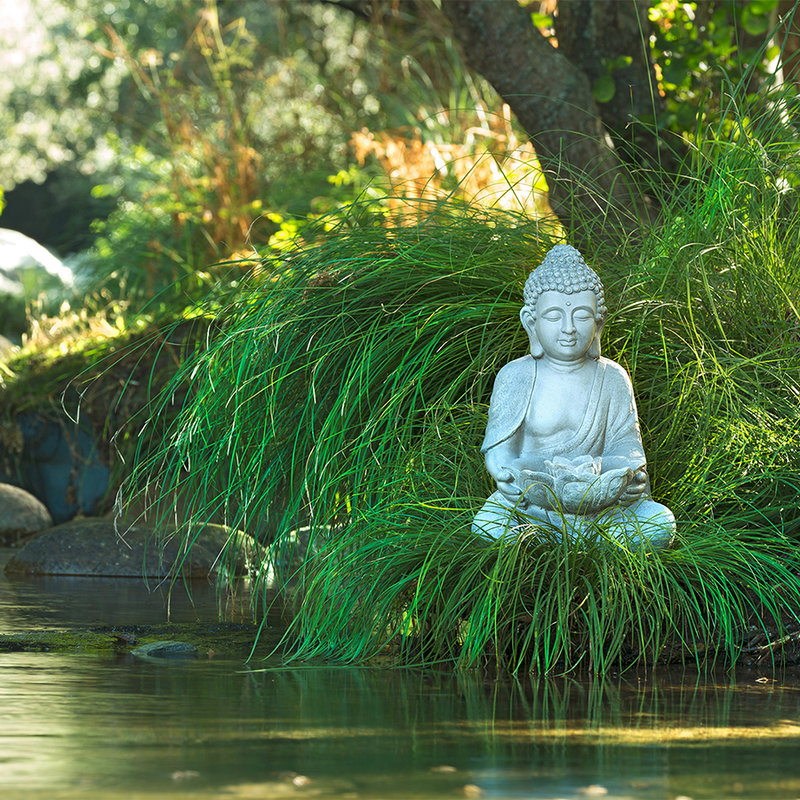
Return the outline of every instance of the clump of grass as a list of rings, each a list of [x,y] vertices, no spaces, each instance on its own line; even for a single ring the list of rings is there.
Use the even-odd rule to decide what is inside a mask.
[[[633,373],[649,460],[658,476],[657,491],[685,519],[712,519],[734,530],[776,527],[795,538],[800,537],[800,521],[791,498],[800,492],[800,440],[798,432],[800,304],[800,212],[793,187],[800,185],[800,158],[796,137],[773,139],[769,113],[766,119],[738,116],[732,134],[712,129],[696,142],[694,171],[660,224],[651,229],[642,249],[621,259],[631,264],[621,302],[609,324],[612,340],[608,343]]]
[[[188,521],[225,523],[272,542],[277,565],[289,560],[296,528],[307,527],[311,538],[346,526],[361,510],[390,497],[400,487],[399,466],[415,471],[412,453],[421,434],[432,426],[432,405],[485,402],[496,371],[525,338],[520,329],[514,338],[518,285],[550,244],[540,226],[517,216],[472,214],[457,206],[438,206],[417,223],[383,227],[358,224],[358,208],[336,229],[312,238],[312,243],[294,254],[272,258],[218,315],[220,329],[206,347],[184,362],[172,385],[189,392],[189,403],[161,446],[144,436],[131,485],[150,499],[151,515],[158,521],[171,516],[178,498]],[[168,415],[174,396],[168,388],[151,418]]]
[[[744,115],[736,135],[714,130],[697,147],[693,170],[660,221],[617,250],[611,263],[584,253],[603,277],[611,306],[604,351],[632,372],[655,496],[676,511],[680,531],[674,548],[653,553],[615,543],[601,528],[574,546],[541,529],[501,542],[487,542],[469,532],[471,517],[492,490],[478,451],[493,378],[502,364],[526,352],[518,317],[523,280],[554,242],[555,231],[508,213],[471,211],[453,202],[377,226],[356,207],[332,229],[321,228],[294,252],[270,258],[218,316],[218,331],[181,368],[172,386],[188,387],[188,400],[162,443],[143,440],[130,492],[146,494],[155,518],[170,517],[179,500],[186,526],[222,521],[270,543],[270,553],[257,574],[262,588],[271,574],[296,591],[297,610],[288,634],[294,655],[358,662],[382,656],[397,663],[479,665],[543,672],[681,660],[734,662],[750,625],[777,637],[799,620],[800,596],[797,495],[800,487],[798,312],[800,218],[783,185],[797,180],[792,142],[770,140]],[[167,390],[152,416],[166,415],[174,396]]]
[[[462,511],[442,514],[416,506],[387,515],[382,509],[379,520],[363,519],[310,558],[302,607],[288,636],[296,657],[361,662],[378,658],[390,663],[430,665],[449,663],[465,669],[478,666],[515,672],[529,670],[542,674],[585,669],[600,674],[629,665],[654,666],[659,663],[734,663],[743,651],[745,630],[765,630],[770,637],[780,636],[785,621],[796,622],[800,599],[798,548],[775,531],[754,537],[709,526],[681,533],[673,549],[651,552],[622,544],[599,529],[574,544],[546,529],[529,530],[514,538],[493,542],[477,539],[469,530],[470,518]]]

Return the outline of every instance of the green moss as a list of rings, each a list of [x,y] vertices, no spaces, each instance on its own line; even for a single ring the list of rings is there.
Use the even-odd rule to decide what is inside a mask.
[[[257,632],[257,625],[218,622],[214,623],[173,623],[157,626],[123,626],[36,631],[0,635],[0,652],[57,652],[111,654],[122,654],[130,652],[135,647],[167,639],[185,642],[196,646],[201,657],[213,657],[245,660],[250,655]]]

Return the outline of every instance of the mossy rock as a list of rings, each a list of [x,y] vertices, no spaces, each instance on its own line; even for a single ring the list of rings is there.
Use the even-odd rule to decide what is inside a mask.
[[[195,645],[185,642],[170,640],[160,640],[155,642],[151,642],[137,647],[131,651],[134,656],[147,660],[189,660],[197,658],[199,654],[199,650]]]
[[[143,526],[117,527],[113,519],[87,519],[73,521],[51,528],[29,540],[7,563],[6,572],[10,574],[41,574],[103,577],[162,578],[179,574],[188,578],[204,578],[217,574],[223,569],[232,574],[244,574],[248,571],[247,550],[237,545],[244,542],[244,536],[219,525],[209,525],[200,529],[188,555],[177,537],[159,538],[154,530]],[[232,563],[222,555],[229,541],[238,555]]]
[[[198,658],[230,658],[245,661],[250,655],[256,638],[258,626],[254,624],[216,622],[212,623],[171,623],[155,626],[138,626],[134,625],[20,632],[11,634],[0,634],[0,652],[51,652],[120,655],[135,654],[135,649],[156,650],[166,642],[179,642],[188,652],[193,649]]]

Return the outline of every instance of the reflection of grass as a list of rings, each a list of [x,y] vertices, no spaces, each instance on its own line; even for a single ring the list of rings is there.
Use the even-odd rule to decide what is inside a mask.
[[[572,677],[521,676],[517,679],[489,682],[477,671],[458,673],[458,695],[465,698],[472,730],[485,730],[488,737],[498,742],[530,741],[532,737],[538,742],[552,746],[595,743],[644,745],[663,744],[721,743],[733,739],[756,744],[797,738],[799,725],[790,717],[798,687],[768,678],[755,679],[751,671],[738,678],[729,672],[719,673],[666,668],[655,673],[627,673],[623,676],[583,680]]]
[[[296,588],[302,601],[292,630],[297,657],[323,656],[357,663],[380,655],[401,663],[495,664],[511,669],[607,671],[619,663],[648,663],[671,658],[737,660],[749,624],[780,636],[800,610],[800,562],[794,540],[800,527],[796,498],[800,488],[798,338],[800,214],[783,181],[794,181],[795,148],[756,144],[752,128],[736,141],[702,141],[693,174],[664,220],[614,252],[586,253],[604,278],[611,307],[604,349],[632,371],[656,497],[675,509],[680,531],[675,549],[648,555],[596,539],[573,548],[532,536],[501,545],[479,541],[469,533],[470,517],[491,490],[478,451],[490,386],[499,366],[527,349],[517,318],[523,279],[552,242],[536,225],[500,212],[472,213],[457,204],[382,227],[359,225],[358,207],[345,221],[272,264],[222,312],[220,331],[180,369],[174,385],[190,385],[189,401],[164,442],[141,441],[142,454],[130,488],[150,494],[155,516],[169,517],[179,496],[193,523],[219,518],[272,541],[272,568]],[[166,391],[159,407],[169,410],[173,393]],[[297,569],[297,557],[307,545],[307,557]]]
[[[522,676],[489,682],[480,671],[453,672],[404,670],[392,671],[323,666],[252,668],[248,671],[260,680],[268,679],[272,694],[283,699],[285,707],[295,709],[299,718],[315,721],[313,725],[283,732],[288,737],[318,738],[344,735],[344,729],[319,724],[323,720],[347,719],[352,731],[348,736],[376,735],[405,725],[430,730],[432,737],[446,723],[448,747],[463,746],[465,759],[474,760],[477,742],[506,747],[523,746],[561,747],[565,744],[639,744],[711,742],[740,738],[745,741],[796,738],[799,724],[791,718],[797,686],[771,680],[754,684],[752,672],[739,683],[733,675],[681,670],[585,680],[569,677]]]

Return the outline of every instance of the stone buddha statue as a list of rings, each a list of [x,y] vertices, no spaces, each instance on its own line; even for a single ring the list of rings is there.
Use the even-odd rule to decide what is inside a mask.
[[[600,356],[600,336],[605,319],[604,290],[599,278],[575,248],[563,244],[554,246],[526,281],[520,320],[530,339],[530,354],[506,364],[497,374],[491,398],[486,433],[481,449],[488,470],[497,487],[473,520],[473,532],[498,539],[542,525],[573,540],[595,522],[623,543],[660,549],[670,542],[675,530],[674,516],[668,508],[652,500],[632,387],[628,374],[618,363]]]

